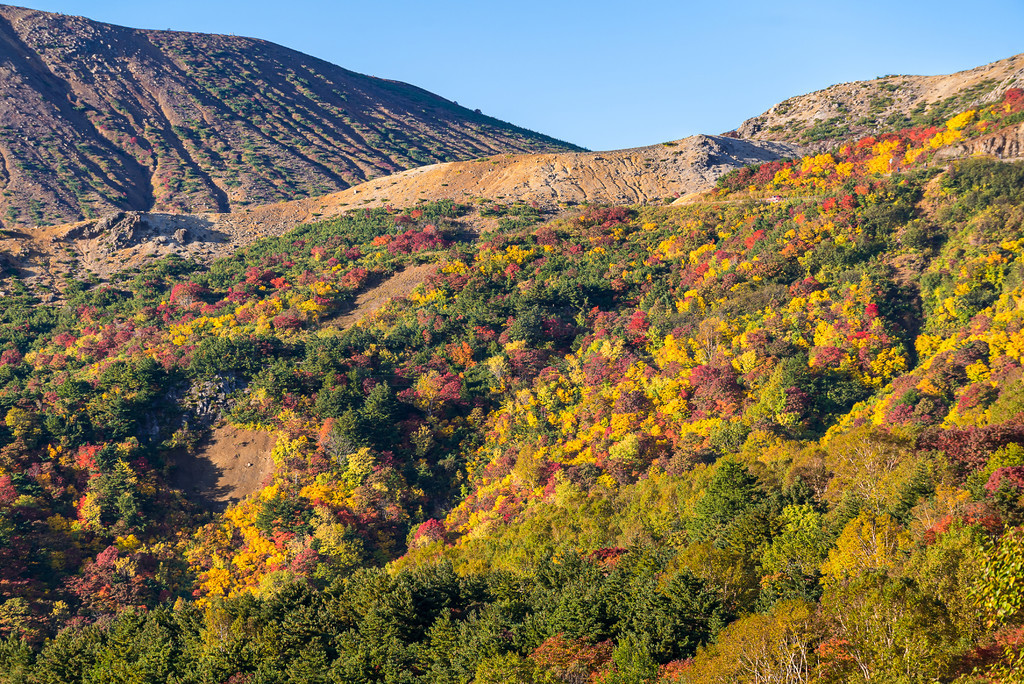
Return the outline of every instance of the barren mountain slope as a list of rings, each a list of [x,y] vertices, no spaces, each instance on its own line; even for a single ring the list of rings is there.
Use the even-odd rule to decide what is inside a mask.
[[[743,138],[791,141],[824,148],[838,141],[870,134],[881,128],[890,129],[912,124],[926,123],[977,105],[996,101],[1007,88],[1024,85],[1024,53],[991,64],[949,75],[927,76],[888,76],[872,80],[840,84],[808,94],[787,99],[760,115],[747,120],[736,131]]]
[[[233,210],[239,207],[332,192],[366,180],[416,166],[497,153],[566,150],[573,147],[474,112],[411,85],[361,75],[266,41],[238,37],[129,29],[80,18],[0,5],[0,226],[48,225],[101,215],[116,209],[192,212]]]
[[[800,147],[792,144],[747,141],[715,136],[698,135],[672,142],[617,151],[520,155],[501,155],[486,159],[424,167],[369,182],[331,197],[332,202],[346,202],[353,207],[386,203],[403,206],[425,199],[482,197],[496,201],[532,202],[547,207],[588,202],[597,203],[648,203],[710,188],[718,177],[738,167],[800,154]]]
[[[719,176],[737,167],[801,154],[799,145],[700,135],[659,145],[608,152],[508,155],[417,168],[324,196],[243,209],[229,213],[180,214],[131,212],[108,215],[103,219],[15,232],[0,238],[0,253],[7,253],[7,261],[37,282],[55,284],[61,274],[79,266],[101,276],[171,252],[208,261],[265,236],[282,234],[302,223],[329,218],[345,211],[391,204],[398,208],[441,199],[469,202],[480,199],[503,203],[530,202],[547,209],[582,203],[645,203],[668,200],[710,188]]]

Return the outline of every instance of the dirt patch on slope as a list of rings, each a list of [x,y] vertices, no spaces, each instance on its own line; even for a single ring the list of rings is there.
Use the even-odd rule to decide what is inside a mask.
[[[367,289],[362,292],[353,300],[351,308],[323,322],[323,327],[335,327],[345,329],[353,325],[365,316],[383,307],[389,300],[400,297],[406,297],[436,269],[436,264],[424,264],[407,268],[391,276],[376,286]]]
[[[260,490],[275,471],[271,454],[277,438],[270,433],[248,430],[229,424],[224,424],[213,428],[193,453],[181,452],[172,457],[172,484],[183,491],[188,498],[211,510],[222,511],[230,504],[236,503]],[[436,269],[436,264],[425,264],[406,268],[360,293],[349,308],[333,318],[324,321],[322,325],[345,329],[382,307],[391,299],[407,296]]]
[[[274,465],[271,453],[277,438],[270,433],[247,430],[228,424],[214,428],[193,453],[180,453],[173,460],[172,484],[180,489],[191,499],[212,510],[222,510],[228,505],[239,501],[258,491],[273,473]]]

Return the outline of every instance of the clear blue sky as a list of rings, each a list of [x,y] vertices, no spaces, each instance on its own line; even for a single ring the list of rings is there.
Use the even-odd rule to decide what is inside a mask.
[[[1024,0],[993,0],[983,3],[913,0],[849,2],[720,0],[716,2],[626,0],[622,2],[451,0],[372,0],[363,2],[302,0],[25,0],[24,5],[134,27],[234,34],[265,38],[362,73],[409,82],[482,112],[593,149],[610,149],[656,143],[698,133],[723,133],[785,98],[838,83],[889,74],[934,74],[955,72],[1024,52]]]

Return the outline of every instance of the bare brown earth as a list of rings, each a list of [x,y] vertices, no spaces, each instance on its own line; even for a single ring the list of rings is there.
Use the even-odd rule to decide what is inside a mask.
[[[996,101],[1007,88],[1024,86],[1024,53],[987,65],[949,75],[921,76],[900,75],[836,85],[818,91],[784,100],[762,114],[747,120],[736,131],[743,138],[791,141],[823,148],[844,140],[871,134],[883,125],[890,129],[913,120],[923,121],[931,115],[951,115],[960,111]]]
[[[664,202],[712,187],[717,177],[737,167],[801,154],[802,148],[796,145],[701,135],[658,145],[609,152],[507,155],[421,167],[324,196],[243,209],[229,213],[182,214],[131,212],[106,218],[37,229],[8,231],[8,237],[0,236],[0,256],[53,297],[63,273],[89,271],[101,277],[173,252],[207,262],[263,237],[280,235],[303,223],[329,218],[347,211],[390,204],[400,207],[447,198],[462,202],[533,202],[548,210],[583,203],[635,203]]]
[[[225,424],[214,428],[193,454],[181,453],[175,458],[172,482],[190,498],[214,509],[221,509],[228,504],[235,503],[258,491],[273,472],[274,466],[271,454],[276,438],[269,433],[246,430],[230,424]]]
[[[387,203],[405,207],[419,201],[447,198],[465,202],[480,198],[503,202],[531,202],[547,208],[586,203],[610,203],[639,204],[671,200],[684,194],[710,188],[721,175],[738,167],[801,154],[800,146],[766,142],[757,142],[714,136],[699,135],[676,141],[644,147],[603,152],[570,152],[553,154],[501,155],[471,161],[422,167],[370,182],[332,196],[329,201],[336,207],[376,206]]]
[[[567,150],[577,147],[502,122],[408,84],[362,75],[272,43],[243,37],[123,28],[83,18],[0,5],[0,227],[32,228],[105,215],[116,209],[179,213],[226,212],[248,206],[323,194],[416,166],[498,153]]]

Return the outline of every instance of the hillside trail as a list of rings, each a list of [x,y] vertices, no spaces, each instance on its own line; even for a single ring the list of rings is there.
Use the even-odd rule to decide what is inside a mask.
[[[755,203],[758,204],[767,204],[796,201],[817,201],[822,199],[826,196],[820,195],[809,195],[807,196],[785,196],[778,199],[749,197],[731,200],[706,200],[699,196],[686,196],[678,199],[672,202],[672,206],[708,205],[738,205]]]
[[[407,267],[387,278],[377,285],[363,290],[355,298],[350,308],[321,322],[319,328],[333,327],[342,330],[349,328],[363,318],[385,306],[392,299],[409,296],[417,286],[436,270],[437,264],[430,263]]]

